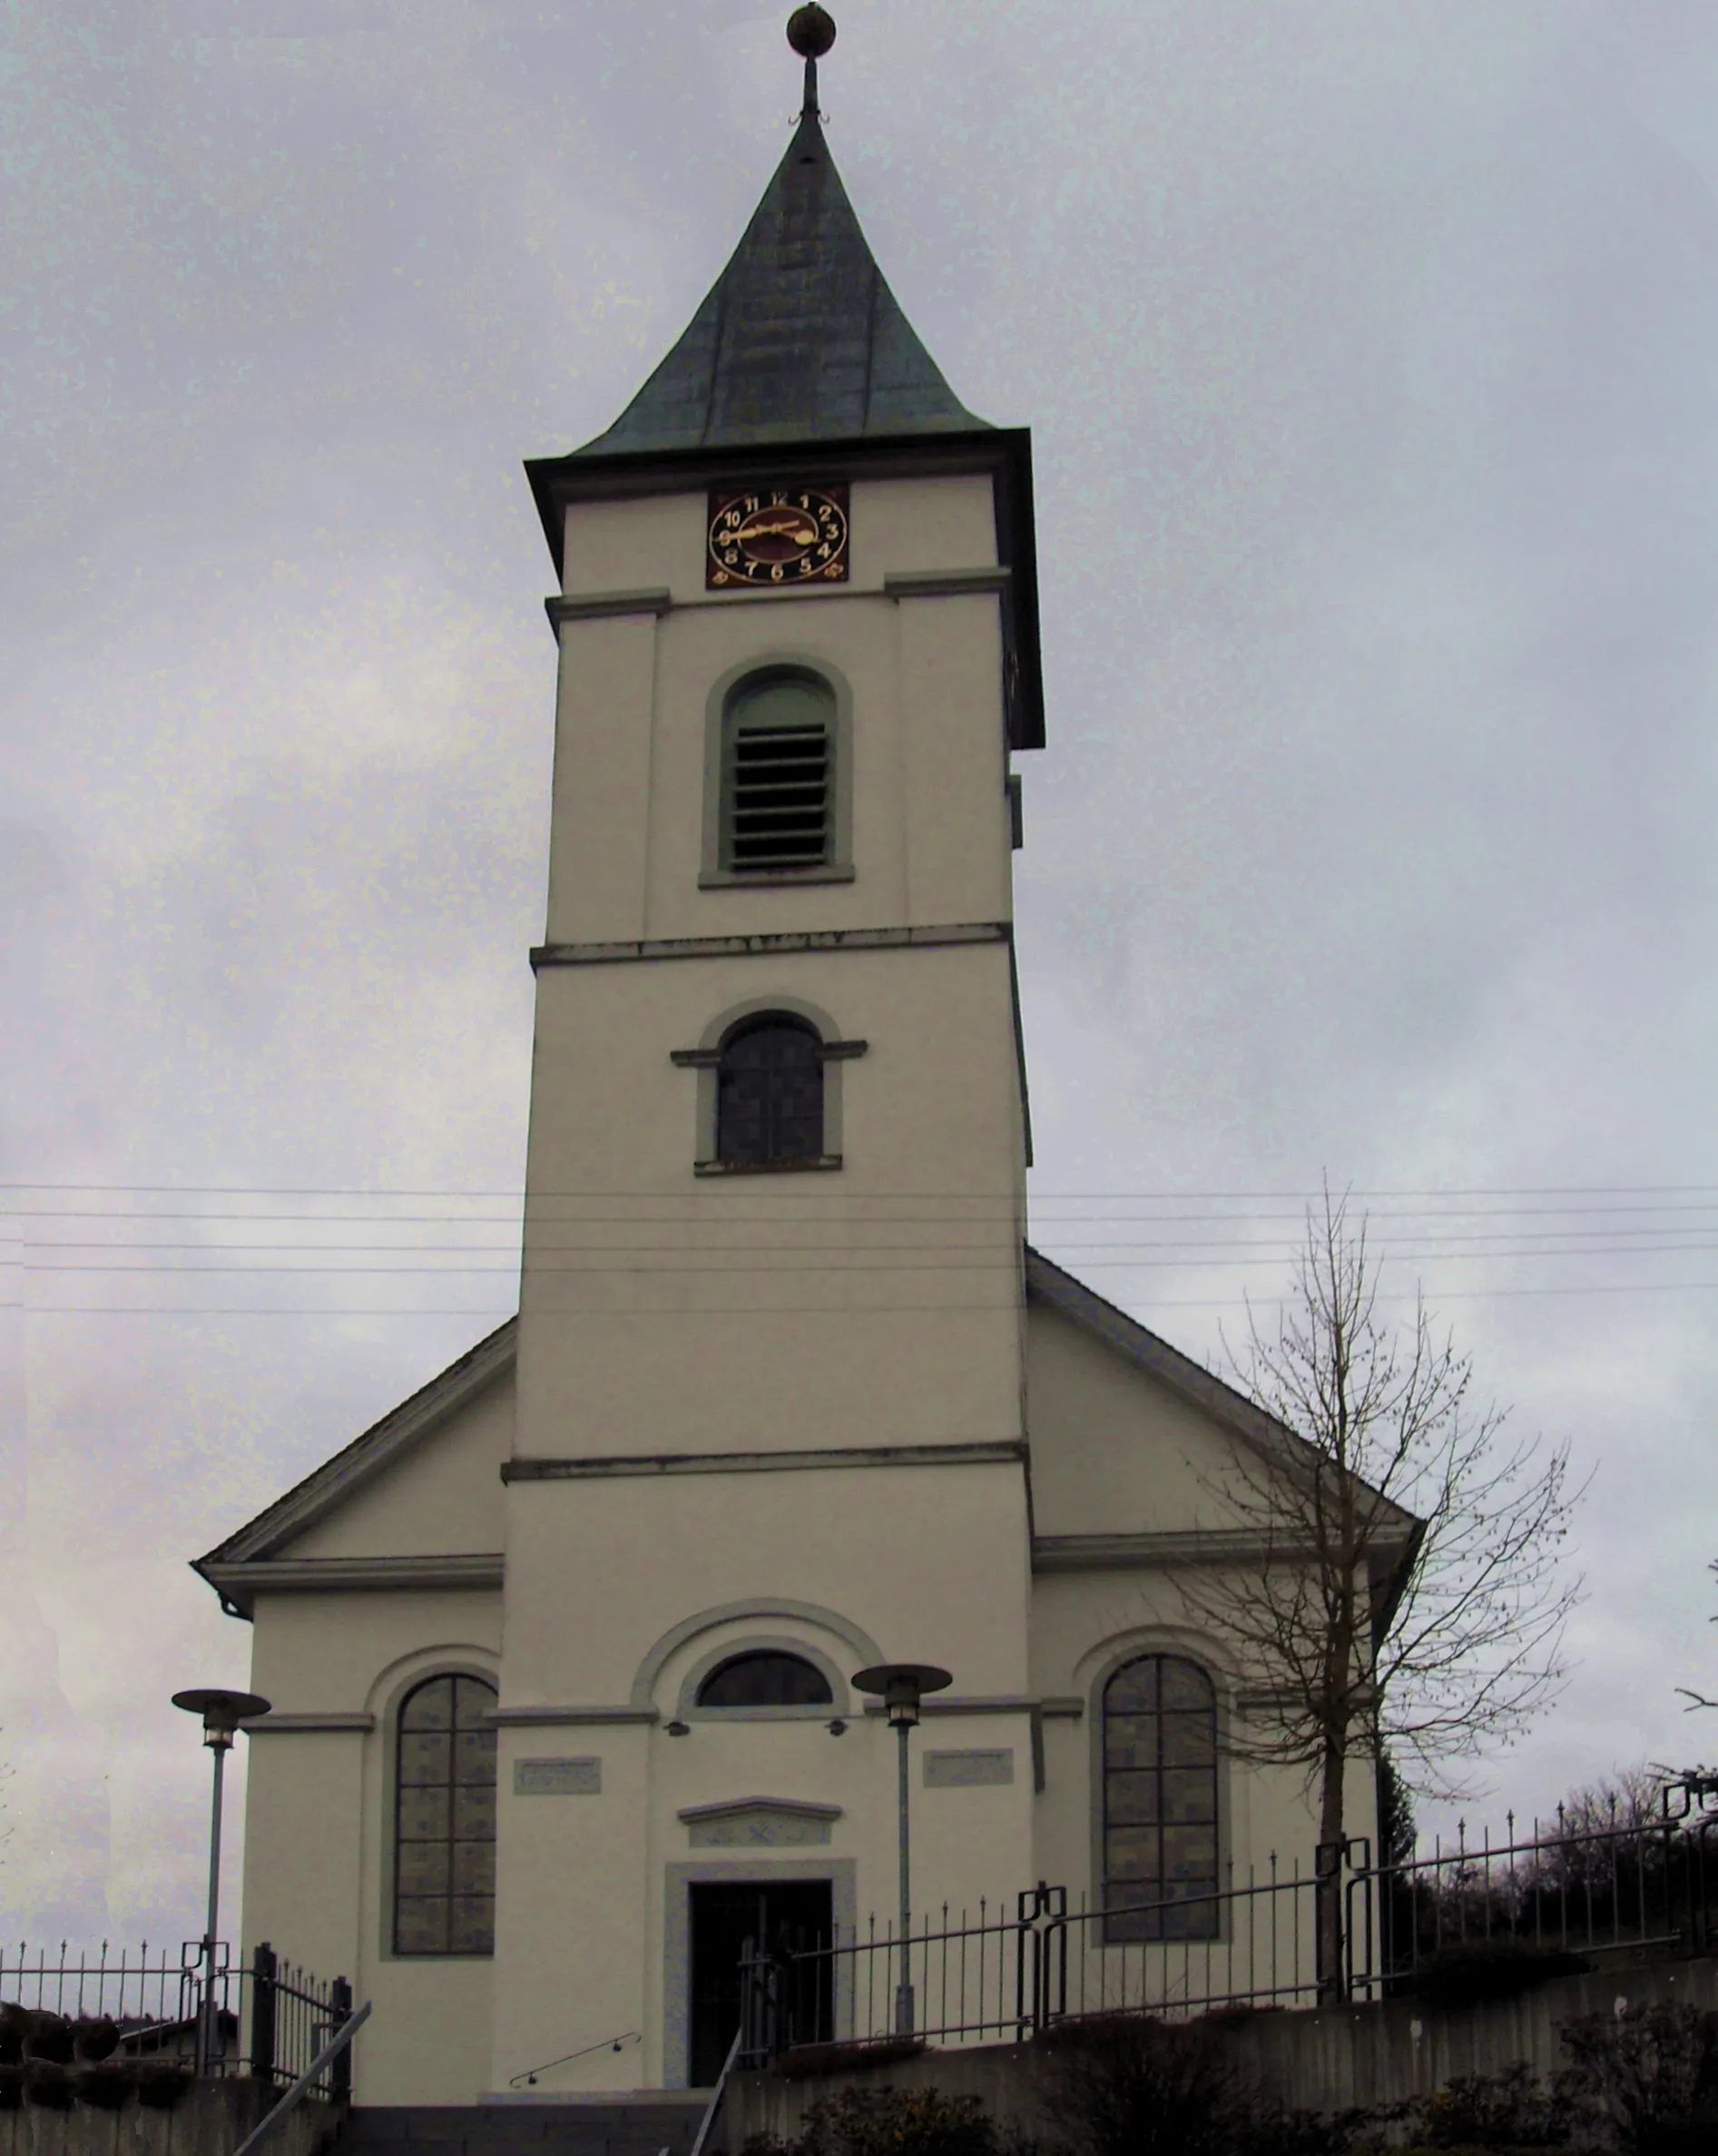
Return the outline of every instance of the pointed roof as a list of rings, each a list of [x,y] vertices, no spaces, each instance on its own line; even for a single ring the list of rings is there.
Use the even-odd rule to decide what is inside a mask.
[[[677,342],[612,428],[573,454],[580,457],[973,431],[988,428],[961,405],[903,313],[875,261],[823,137],[814,102],[810,103],[733,256]]]

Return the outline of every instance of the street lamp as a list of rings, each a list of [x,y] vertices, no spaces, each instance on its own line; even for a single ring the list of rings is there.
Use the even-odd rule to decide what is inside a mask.
[[[910,1979],[910,1912],[908,1747],[910,1733],[918,1721],[922,1695],[947,1688],[953,1681],[950,1672],[933,1665],[885,1663],[859,1671],[852,1680],[858,1690],[882,1697],[888,1719],[897,1732],[898,1768],[898,1873],[900,1963],[895,2005],[896,2033],[912,2033],[915,2017],[913,1991]]]
[[[178,1708],[201,1716],[203,1744],[212,1752],[213,1779],[206,1928],[203,1939],[203,1986],[196,2040],[195,2069],[199,2076],[208,2073],[216,2048],[215,1988],[224,1762],[239,1726],[270,1712],[271,1703],[260,1696],[221,1688],[195,1688],[174,1693],[172,1702]]]

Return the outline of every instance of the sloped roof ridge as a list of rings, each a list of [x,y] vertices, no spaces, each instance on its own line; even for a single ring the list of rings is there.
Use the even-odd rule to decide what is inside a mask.
[[[571,457],[686,451],[713,448],[984,429],[988,425],[963,408],[904,314],[877,264],[812,110],[802,117],[736,249],[682,335],[614,423]]]
[[[204,1556],[192,1561],[192,1569],[201,1573],[207,1565],[265,1559],[309,1528],[503,1373],[513,1363],[516,1351],[517,1316],[508,1319]]]
[[[1240,1392],[1028,1245],[1025,1250],[1027,1295],[1033,1293],[1232,1431],[1291,1473],[1311,1471],[1320,1457],[1310,1442]],[[1385,1498],[1405,1530],[1418,1525],[1412,1515]]]

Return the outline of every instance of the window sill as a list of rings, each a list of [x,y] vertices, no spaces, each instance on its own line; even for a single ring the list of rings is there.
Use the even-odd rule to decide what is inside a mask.
[[[700,890],[738,888],[777,888],[804,884],[849,883],[856,880],[856,870],[852,862],[836,862],[810,867],[737,871],[702,871],[697,881]]]
[[[823,1156],[758,1162],[744,1161],[701,1160],[693,1162],[693,1173],[700,1176],[713,1176],[837,1171],[842,1167],[844,1158],[839,1153]]]

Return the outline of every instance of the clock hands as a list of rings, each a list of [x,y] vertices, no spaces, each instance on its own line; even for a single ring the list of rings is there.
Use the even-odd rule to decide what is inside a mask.
[[[763,537],[784,537],[791,539],[798,545],[810,546],[819,536],[816,526],[807,530],[802,522],[787,522],[767,523],[747,522],[726,536],[731,543],[746,542]]]

